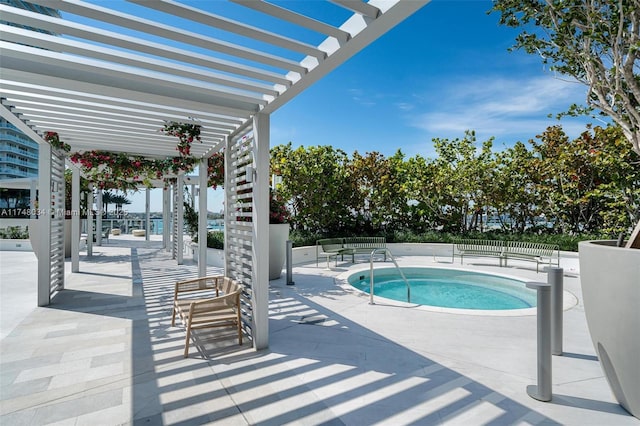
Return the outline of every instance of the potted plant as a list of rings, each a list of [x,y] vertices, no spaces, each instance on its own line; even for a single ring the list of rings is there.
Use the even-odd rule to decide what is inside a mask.
[[[618,125],[635,152],[640,156],[640,116],[638,112],[640,93],[636,64],[637,58],[637,10],[623,2],[612,0],[600,2],[567,1],[559,8],[555,2],[535,2],[537,7],[531,7],[531,2],[503,0],[494,0],[492,10],[501,13],[500,23],[515,28],[522,27],[514,47],[541,56],[544,63],[551,65],[551,70],[573,78],[587,87],[586,106],[573,105],[563,115],[591,114],[596,110]],[[640,363],[638,356],[640,352],[640,314],[637,308],[640,301],[640,221],[626,244],[609,241],[590,241],[579,244],[580,278],[583,292],[585,311],[591,337],[601,365],[611,388],[620,405],[640,419]],[[531,24],[541,27],[541,31],[531,30]]]
[[[640,341],[639,333],[640,325],[640,255],[639,248],[621,247],[617,241],[600,240],[579,242],[580,275],[585,312],[590,334],[602,368],[613,393],[620,404],[634,416],[640,418]],[[640,230],[640,223],[632,235],[631,242]]]

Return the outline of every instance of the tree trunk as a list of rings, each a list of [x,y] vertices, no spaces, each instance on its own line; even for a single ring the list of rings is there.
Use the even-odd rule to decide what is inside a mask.
[[[636,226],[629,239],[626,245],[626,248],[633,248],[640,249],[640,221],[639,221]]]

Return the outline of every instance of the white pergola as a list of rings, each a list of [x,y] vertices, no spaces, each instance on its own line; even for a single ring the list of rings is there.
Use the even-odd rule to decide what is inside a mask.
[[[269,194],[269,115],[425,5],[430,0],[333,0],[313,5],[321,17],[302,12],[304,2],[268,2],[260,0],[203,1],[141,0],[94,2],[75,0],[28,0],[33,3],[59,10],[61,19],[0,4],[1,19],[14,25],[0,24],[0,91],[2,116],[40,144],[40,209],[57,204],[43,202],[60,196],[60,158],[42,138],[45,131],[56,131],[72,151],[105,150],[155,158],[176,157],[176,139],[159,133],[165,121],[192,122],[202,125],[202,142],[192,144],[192,155],[201,160],[199,186],[207,187],[206,161],[214,153],[225,150],[225,191],[226,273],[245,285],[250,302],[247,324],[256,349],[268,346],[268,226]],[[39,229],[51,237],[42,242],[39,258],[39,305],[48,305],[52,294],[64,287],[64,277],[60,275],[59,228],[55,213],[37,218]],[[206,191],[199,192],[200,241],[206,241]],[[73,209],[79,209],[79,173],[76,168],[73,181]],[[77,243],[80,221],[75,219],[73,270],[77,271]],[[180,207],[177,218],[181,218],[182,175],[178,177],[175,205]],[[239,221],[229,213],[242,210],[243,205],[252,207],[248,217]],[[206,274],[204,250],[200,250],[200,275]]]

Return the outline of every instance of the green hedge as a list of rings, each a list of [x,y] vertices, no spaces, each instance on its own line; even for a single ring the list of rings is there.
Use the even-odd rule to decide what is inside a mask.
[[[396,231],[384,235],[389,243],[452,243],[456,238],[487,239],[507,241],[517,241],[556,244],[564,251],[578,251],[578,243],[585,240],[604,239],[611,239],[606,236],[585,234],[579,235],[549,234],[539,234],[531,233],[515,234],[495,231],[489,232],[475,232],[457,235],[452,233],[433,231],[417,234],[410,231]],[[314,246],[317,240],[323,238],[342,237],[346,235],[320,235],[306,231],[292,230],[289,235],[294,247]],[[220,231],[209,231],[207,246],[211,248],[224,249],[224,233]]]
[[[456,238],[487,239],[507,241],[517,241],[556,244],[564,251],[578,251],[578,244],[580,241],[597,239],[611,239],[607,236],[587,234],[576,235],[527,233],[517,234],[493,231],[489,232],[475,232],[457,235],[452,233],[433,231],[417,234],[410,231],[395,231],[384,235],[389,243],[452,243]],[[294,230],[290,232],[290,238],[293,243],[294,247],[315,245],[317,240],[323,238],[342,237],[346,235],[318,235],[303,231]]]
[[[28,227],[23,228],[20,226],[9,226],[6,228],[0,228],[0,239],[29,239]]]
[[[207,247],[215,249],[224,249],[224,231],[209,231],[207,237]]]

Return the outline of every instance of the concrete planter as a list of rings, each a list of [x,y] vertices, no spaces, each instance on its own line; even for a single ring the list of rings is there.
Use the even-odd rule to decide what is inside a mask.
[[[207,248],[207,265],[221,268],[225,268],[225,261],[224,250],[209,248]]]
[[[579,243],[580,276],[583,294],[586,317],[591,337],[602,368],[613,393],[619,404],[635,417],[640,418],[640,308],[640,249],[628,249],[615,247],[615,241],[586,241]]]
[[[221,268],[225,268],[225,261],[224,250],[209,248],[207,248],[206,262],[207,266],[212,266]],[[197,262],[198,260],[198,243],[191,243],[191,247],[193,259]]]
[[[284,266],[286,255],[286,242],[289,237],[289,224],[269,224],[269,280],[278,279],[281,275]]]
[[[27,239],[0,239],[0,251],[32,251],[31,241]]]

